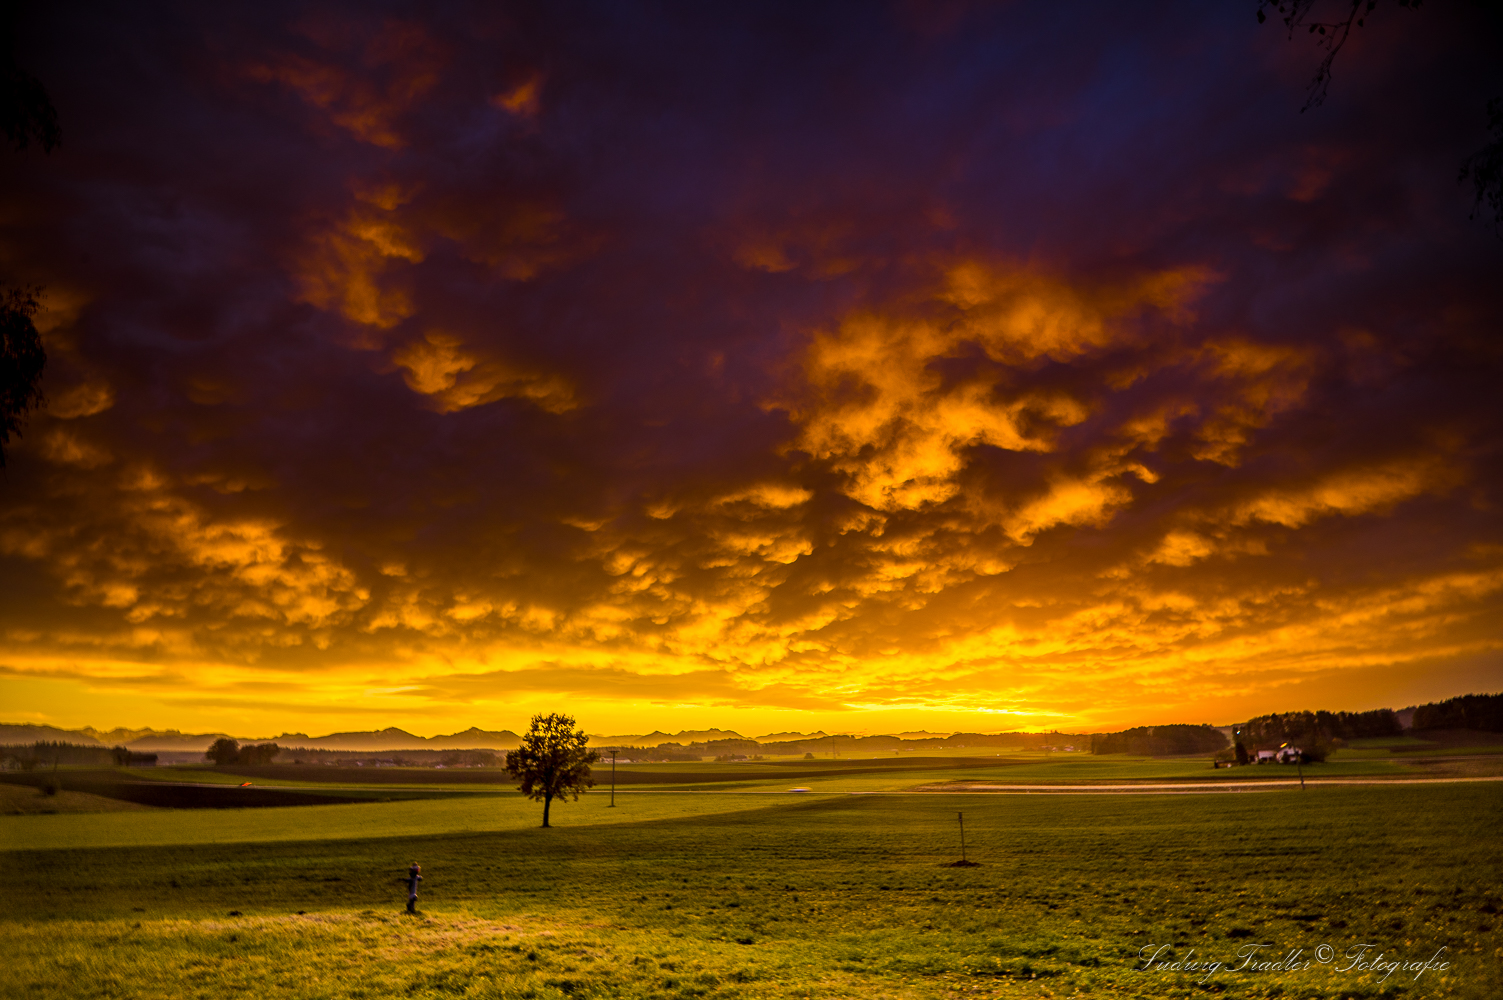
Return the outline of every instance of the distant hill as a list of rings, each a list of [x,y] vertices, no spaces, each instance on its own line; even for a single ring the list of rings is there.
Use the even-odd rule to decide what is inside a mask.
[[[830,735],[822,731],[809,734],[789,732],[770,734],[753,738],[757,742],[764,744],[801,741],[822,739]]]
[[[206,750],[215,740],[226,737],[226,733],[185,734],[176,730],[160,731],[145,730],[144,734],[123,743],[127,748],[137,751],[186,751],[201,752]]]
[[[1220,729],[1207,725],[1187,725],[1180,724],[1151,727],[1138,727],[1118,733],[1090,735],[1089,747],[1092,754],[1127,754],[1160,756],[1217,753],[1230,745],[1227,736]]]
[[[495,731],[485,731],[474,726],[465,731],[447,736],[436,736],[429,739],[428,747],[435,749],[514,749],[520,746],[521,738],[518,734],[509,730]]]
[[[428,738],[418,736],[397,728],[390,727],[381,731],[336,733],[321,737],[311,737],[301,733],[284,733],[271,740],[284,747],[371,751],[437,749],[516,749],[522,741],[517,734],[508,730],[496,732],[483,730],[474,727],[459,733]]]
[[[106,731],[86,726],[75,732],[88,735],[103,744],[110,746],[122,745],[131,746],[139,742],[159,743],[163,746],[152,746],[151,749],[194,749],[200,741],[207,740],[204,744],[205,748],[216,739],[226,735],[222,733],[204,734],[184,734],[177,729],[158,731],[150,728],[132,729],[121,727]]]
[[[29,744],[39,742],[61,742],[86,745],[101,744],[99,740],[81,731],[69,731],[46,725],[0,725],[0,744]]]
[[[425,738],[394,728],[369,732],[338,733],[320,737],[288,733],[272,738],[232,737],[243,743],[275,742],[285,748],[329,749],[367,751],[440,749],[514,749],[520,745],[520,736],[508,730],[486,731],[474,727],[459,733]],[[83,745],[124,746],[139,752],[156,751],[203,752],[217,739],[230,735],[223,733],[186,734],[177,730],[127,729],[99,730],[89,727],[77,730],[66,730],[44,725],[0,725],[0,744],[27,744],[42,741]]]
[[[1490,732],[1503,732],[1503,693],[1489,694],[1471,694],[1416,707],[1413,714],[1413,728],[1417,731],[1463,729]]]
[[[77,730],[65,730],[50,726],[0,725],[0,743],[64,742],[77,745],[125,746],[138,752],[155,751],[184,751],[201,752],[224,734],[184,734],[177,730],[157,731],[150,729],[130,729],[120,728],[104,731],[88,727]]]

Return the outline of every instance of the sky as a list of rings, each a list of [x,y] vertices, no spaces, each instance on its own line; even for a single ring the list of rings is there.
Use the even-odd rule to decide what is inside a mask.
[[[1486,141],[1486,100],[1503,94],[1498,24],[1468,5],[1380,6],[1340,54],[1325,104],[1300,112],[1322,51],[1254,18],[1256,3],[265,3],[37,5],[17,57],[49,89],[64,129],[60,149],[0,153],[0,279],[44,287],[45,404],[8,448],[0,491],[0,722],[268,734],[400,727],[419,734],[523,727],[533,712],[567,711],[589,731],[1089,731],[1168,723],[1226,723],[1273,711],[1392,708],[1503,687],[1502,238],[1473,209],[1458,166]]]

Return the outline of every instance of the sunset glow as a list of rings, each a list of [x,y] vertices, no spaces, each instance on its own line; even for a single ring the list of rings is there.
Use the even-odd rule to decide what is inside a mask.
[[[10,446],[0,494],[0,704],[4,722],[271,734],[399,727],[420,734],[523,727],[532,712],[567,711],[596,734],[721,727],[745,734],[1107,728],[1175,722],[1220,724],[1276,710],[1400,708],[1503,683],[1502,242],[1470,209],[1456,166],[1482,141],[1482,98],[1498,92],[1498,67],[1469,53],[1468,11],[1425,11],[1427,30],[1406,36],[1397,16],[1350,45],[1326,106],[1298,113],[1316,55],[1233,6],[1102,7],[1088,20],[1049,5],[894,4],[512,10],[329,6],[39,13],[27,66],[48,84],[65,130],[62,148],[0,159],[4,280],[44,286],[47,406]]]

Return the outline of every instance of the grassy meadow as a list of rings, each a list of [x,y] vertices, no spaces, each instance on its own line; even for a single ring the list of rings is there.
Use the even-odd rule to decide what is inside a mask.
[[[22,902],[3,918],[10,952],[0,997],[199,997],[755,998],[768,997],[1494,997],[1503,976],[1498,820],[1503,817],[1503,783],[1281,786],[1257,793],[1042,795],[904,793],[956,779],[953,768],[799,778],[798,787],[758,777],[695,792],[694,781],[619,790],[614,810],[602,789],[554,808],[555,829],[537,829],[540,808],[514,794],[245,810],[151,810],[0,817],[0,847]],[[1167,777],[1183,762],[1073,759],[963,772],[976,781],[1040,766],[1081,779]],[[401,873],[414,858],[425,866],[419,915],[405,915]],[[1265,964],[1299,949],[1307,968],[1240,968],[1251,948]],[[1221,961],[1216,971],[1142,967],[1160,947],[1159,960]],[[1386,962],[1427,960],[1440,951],[1447,970],[1386,971]],[[1347,968],[1349,950],[1364,943],[1379,968]],[[960,810],[974,867],[956,867]],[[1333,948],[1335,961],[1317,961],[1320,946]]]

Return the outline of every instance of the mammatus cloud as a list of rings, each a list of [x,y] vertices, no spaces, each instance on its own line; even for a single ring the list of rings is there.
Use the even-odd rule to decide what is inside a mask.
[[[1166,52],[1148,25],[1070,38],[1119,70],[1059,69],[1056,28],[1020,11],[973,12],[936,35],[874,11],[804,26],[854,44],[844,69],[728,12],[691,25],[648,11],[608,25],[455,14],[387,21],[322,5],[297,12],[199,13],[176,27],[220,54],[209,68],[137,23],[91,22],[71,47],[42,48],[83,139],[53,161],[7,161],[5,260],[47,287],[48,409],[29,425],[0,498],[0,679],[36,721],[183,725],[182,712],[240,732],[236,707],[285,730],[275,713],[418,716],[437,729],[506,725],[563,699],[614,732],[713,724],[768,728],[975,728],[1223,720],[1319,695],[1331,709],[1432,698],[1497,668],[1503,548],[1497,525],[1496,254],[1420,179],[1455,167],[1426,124],[1373,135],[1353,111],[1313,138],[1285,108],[1244,108],[1230,133],[1204,124],[1299,75],[1214,14],[1181,12],[1210,61]],[[1438,50],[1424,69],[1376,70],[1373,102],[1446,86]],[[122,31],[162,70],[127,109],[113,102],[109,74],[133,71]],[[65,699],[130,706],[132,719],[62,718]]]

